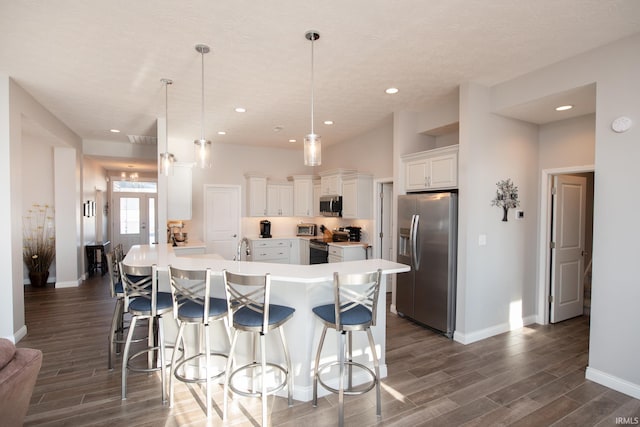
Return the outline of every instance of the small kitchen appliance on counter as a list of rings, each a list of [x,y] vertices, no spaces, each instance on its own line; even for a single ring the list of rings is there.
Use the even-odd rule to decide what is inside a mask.
[[[296,236],[314,236],[317,234],[316,231],[316,224],[308,223],[301,223],[296,225]]]
[[[271,232],[271,222],[268,220],[264,220],[260,221],[260,238],[270,238],[272,237]]]
[[[360,242],[361,238],[361,227],[351,226],[345,227],[349,234],[349,241],[358,242]]]

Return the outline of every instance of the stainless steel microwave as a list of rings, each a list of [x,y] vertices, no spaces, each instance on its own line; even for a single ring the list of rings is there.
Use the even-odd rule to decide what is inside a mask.
[[[341,217],[342,215],[342,196],[320,196],[320,212],[322,216]]]
[[[316,234],[316,224],[306,223],[301,223],[296,225],[296,235],[299,236],[315,236]]]

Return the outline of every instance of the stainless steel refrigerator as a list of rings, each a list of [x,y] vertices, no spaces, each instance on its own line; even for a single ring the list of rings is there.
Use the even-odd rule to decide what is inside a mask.
[[[457,237],[457,194],[449,192],[441,193],[423,193],[399,196],[398,201],[398,232],[399,240],[397,261],[411,266],[411,272],[398,274],[397,281],[396,308],[399,314],[408,317],[445,335],[452,339],[455,327]]]

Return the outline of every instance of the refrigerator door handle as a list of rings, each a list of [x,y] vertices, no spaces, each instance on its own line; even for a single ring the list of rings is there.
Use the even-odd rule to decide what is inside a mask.
[[[419,268],[419,264],[418,249],[417,244],[418,238],[417,234],[419,221],[419,215],[413,215],[412,220],[411,232],[410,237],[412,257],[413,262],[413,266],[417,271]]]

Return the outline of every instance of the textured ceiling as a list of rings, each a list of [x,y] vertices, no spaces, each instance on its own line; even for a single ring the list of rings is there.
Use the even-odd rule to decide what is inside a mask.
[[[461,82],[472,80],[489,86],[640,31],[640,0],[413,0],[235,1],[101,0],[79,2],[70,0],[0,0],[0,72],[9,75],[83,139],[128,142],[127,135],[155,136],[155,118],[165,114],[164,91],[160,78],[174,79],[169,89],[169,144],[198,139],[201,131],[201,57],[193,47],[200,42],[210,45],[212,52],[205,56],[205,134],[215,142],[290,147],[299,147],[303,138],[310,130],[310,42],[303,36],[308,29],[316,29],[322,36],[315,44],[315,129],[326,145],[337,143],[371,129],[396,110],[415,110],[451,94]],[[384,90],[393,85],[401,90],[397,95],[385,95]],[[247,108],[246,114],[233,112],[238,105]],[[329,118],[336,123],[331,127],[321,123]],[[121,129],[121,134],[109,133],[110,128]]]

